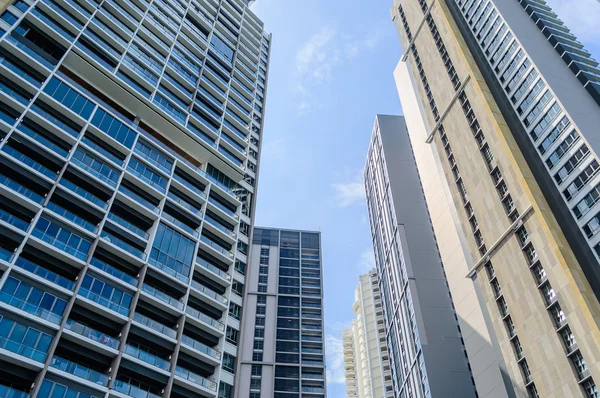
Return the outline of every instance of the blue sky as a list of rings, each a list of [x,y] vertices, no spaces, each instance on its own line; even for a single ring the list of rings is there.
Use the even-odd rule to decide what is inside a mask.
[[[392,74],[402,52],[388,13],[392,0],[306,0],[302,1],[258,0],[252,7],[273,35],[265,125],[258,195],[256,225],[317,230],[322,231],[328,371],[328,398],[345,397],[341,351],[341,331],[348,326],[354,316],[351,307],[358,276],[374,266],[368,220],[361,177],[375,114],[402,114]],[[600,4],[595,0],[548,0],[560,16],[595,56],[600,60]]]

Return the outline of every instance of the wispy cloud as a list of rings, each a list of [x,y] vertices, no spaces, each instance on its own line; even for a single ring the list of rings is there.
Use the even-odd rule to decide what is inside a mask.
[[[366,273],[375,268],[376,266],[373,248],[369,247],[363,251],[360,255],[358,266],[358,269],[361,275]]]
[[[337,206],[344,208],[359,203],[364,203],[365,199],[365,192],[362,174],[360,170],[347,169],[342,173],[346,181],[330,184],[334,192],[334,199]]]
[[[548,3],[558,15],[565,24],[577,35],[580,40],[596,45],[598,45],[597,40],[600,35],[600,24],[598,24],[598,18],[600,15],[600,2],[593,0],[547,0]]]
[[[325,80],[330,78],[333,67],[339,62],[341,51],[335,46],[335,39],[338,34],[336,30],[333,26],[323,26],[305,42],[298,51],[296,55],[296,66],[298,73],[302,76],[309,75],[318,80]]]
[[[375,48],[384,36],[380,24],[364,37],[356,37],[339,31],[336,24],[329,24],[321,27],[304,42],[297,51],[295,63],[297,75],[297,81],[293,88],[294,93],[299,97],[299,104],[297,108],[298,115],[303,115],[312,112],[322,106],[312,93],[313,89],[333,79],[336,69],[343,65],[347,61],[357,58],[362,52]]]
[[[331,335],[326,335],[325,341],[327,366],[327,384],[341,384],[345,383],[345,377],[343,355],[343,347],[342,340]]]

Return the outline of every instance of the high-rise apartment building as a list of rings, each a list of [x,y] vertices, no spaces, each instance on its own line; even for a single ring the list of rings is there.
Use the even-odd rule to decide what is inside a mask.
[[[239,363],[236,384],[236,397],[263,398],[324,398],[326,394],[326,376],[323,328],[324,324],[320,232],[255,227],[253,234],[247,276],[246,291],[242,321]]]
[[[359,282],[355,294],[355,300],[353,306],[356,318],[348,329],[344,330],[342,335],[344,365],[346,382],[346,397],[351,398],[393,398],[394,394],[389,357],[386,340],[385,324],[383,314],[383,308],[376,270],[372,270],[367,273],[359,276]]]
[[[0,396],[115,397],[232,397],[245,270],[253,212],[270,42],[260,20],[239,0],[16,0],[0,16]]]
[[[430,4],[422,0],[395,0],[391,11],[405,54],[395,73],[420,172],[439,171],[440,188],[425,190],[430,207],[435,214],[442,194],[448,198],[443,222],[433,213],[432,218],[439,241],[445,240],[447,230],[455,242],[440,250],[459,319],[479,333],[486,347],[495,350],[494,378],[502,383],[487,384],[477,373],[481,368],[471,360],[478,355],[476,342],[465,342],[480,395],[481,385],[494,386],[510,396],[599,397],[595,381],[600,378],[599,282],[597,201],[599,187],[597,126],[600,121],[598,86],[600,68],[543,0],[440,0]],[[454,225],[445,230],[450,214]]]
[[[386,328],[386,337],[393,378],[394,396],[433,397],[476,397],[474,384],[435,238],[403,117],[397,116],[377,115],[368,152],[364,175],[367,203]]]

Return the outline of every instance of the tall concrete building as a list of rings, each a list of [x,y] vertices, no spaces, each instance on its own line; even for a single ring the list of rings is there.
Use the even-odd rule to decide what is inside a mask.
[[[326,371],[325,360],[321,241],[320,232],[255,227],[253,234],[247,276],[245,303],[243,312],[238,373],[235,389],[235,397],[264,398],[324,398],[326,394]]]
[[[0,22],[0,396],[75,397],[232,397],[246,263],[251,231],[270,43],[261,22],[240,0],[90,0],[18,0],[9,4]]]
[[[364,175],[368,209],[380,290],[383,304],[387,343],[393,379],[394,396],[433,397],[477,397],[474,384],[435,238],[403,117],[397,116],[377,115],[368,152]]]
[[[385,324],[383,314],[383,308],[376,270],[372,270],[367,273],[359,276],[359,282],[355,294],[355,299],[353,307],[356,317],[349,328],[343,331],[342,342],[346,384],[346,397],[351,398],[393,398],[394,394],[391,370],[386,340]]]
[[[391,12],[404,52],[395,74],[420,173],[428,176],[424,187],[441,252],[464,338],[471,328],[475,340],[464,339],[479,395],[529,397],[599,397],[595,381],[600,378],[599,276],[597,221],[600,176],[598,172],[599,70],[596,63],[543,0],[441,0],[430,4],[422,0],[395,0]],[[480,349],[497,353],[483,359]]]

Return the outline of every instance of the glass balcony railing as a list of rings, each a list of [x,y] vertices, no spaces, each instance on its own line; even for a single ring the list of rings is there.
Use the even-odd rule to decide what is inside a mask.
[[[32,58],[52,71],[54,69],[55,63],[50,61],[44,56],[17,39],[13,35],[9,35],[4,39],[9,42],[24,52]]]
[[[236,127],[230,122],[226,119],[224,119],[223,122],[223,124],[236,134],[238,136],[244,140],[246,139],[246,134],[242,131]],[[228,112],[230,112],[229,109]]]
[[[223,296],[219,294],[198,282],[194,280],[193,279],[191,284],[193,288],[213,299],[224,304],[227,304],[228,300]]]
[[[171,173],[172,163],[170,168],[165,165],[160,163],[154,158],[143,152],[137,147],[136,147],[134,151],[136,155],[147,161],[155,167],[166,173],[168,175],[172,174]]]
[[[229,144],[234,147],[234,149],[238,151],[241,155],[245,155],[245,148],[236,141],[234,140],[225,133],[222,133],[220,137]],[[237,158],[236,163],[238,163],[241,161]]]
[[[119,392],[131,397],[140,398],[160,398],[163,396],[155,394],[136,386],[130,384],[120,380],[115,380],[113,387],[115,391]]]
[[[127,230],[142,238],[146,240],[149,238],[149,234],[145,231],[119,216],[114,213],[110,212],[107,217],[109,219],[115,223],[121,226]]]
[[[191,190],[201,197],[206,199],[207,195],[198,187],[189,182],[185,179],[177,174],[173,174],[173,179],[177,181]]]
[[[0,301],[8,304],[14,307],[22,310],[30,314],[37,316],[50,322],[55,324],[59,324],[62,320],[62,316],[55,313],[49,311],[41,307],[28,302],[22,299],[4,292],[0,292]]]
[[[125,195],[132,199],[136,202],[140,204],[144,207],[157,214],[159,211],[158,207],[146,199],[129,189],[122,185],[119,187],[119,191],[123,193]]]
[[[0,220],[1,220],[23,231],[27,231],[29,228],[30,224],[24,221],[1,209],[0,210]]]
[[[119,339],[113,337],[98,331],[82,324],[78,322],[68,319],[65,325],[65,329],[69,330],[75,333],[99,343],[114,349],[118,349],[119,345]]]
[[[80,288],[78,291],[78,295],[82,297],[86,298],[100,305],[118,313],[122,315],[129,316],[129,308],[123,306],[105,298],[84,288]]]
[[[176,338],[178,332],[168,327],[141,314],[136,312],[133,316],[133,320],[149,328],[167,336],[172,338]]]
[[[121,167],[123,166],[124,162],[124,161],[107,150],[93,141],[84,136],[82,139],[82,142],[89,147],[98,152],[113,162]]]
[[[210,347],[184,334],[182,337],[181,341],[183,345],[190,347],[198,351],[206,354],[214,358],[219,359],[221,358],[221,352]]]
[[[136,286],[138,281],[136,277],[131,276],[100,260],[94,257],[90,261],[90,265],[103,271],[131,285]]]
[[[102,181],[108,184],[109,186],[116,187],[117,181],[109,177],[104,175],[99,171],[78,159],[74,157],[71,160],[71,162],[90,174]]]
[[[217,388],[216,382],[207,379],[201,376],[179,366],[176,366],[175,371],[175,375],[187,380],[197,385],[199,385],[215,392]]]
[[[137,248],[117,237],[105,231],[102,231],[101,236],[104,240],[125,251],[142,260],[145,260],[147,256],[143,251]]]
[[[20,256],[16,263],[17,266],[38,276],[46,280],[65,288],[65,289],[73,291],[75,284],[74,282],[32,262]]]
[[[208,90],[201,86],[199,86],[198,91],[199,91],[213,103],[218,109],[223,110],[224,104],[218,99],[211,93]]]
[[[148,185],[152,187],[162,193],[166,192],[165,191],[165,187],[153,181],[149,178],[143,174],[139,172],[130,166],[128,166],[127,169],[130,173]]]
[[[203,242],[218,252],[224,255],[224,256],[233,258],[233,253],[232,253],[228,250],[224,248],[209,238],[203,235],[200,239]]]
[[[250,127],[249,126],[249,123],[244,120],[229,108],[226,108],[226,113],[239,123],[246,128]],[[241,109],[232,99],[229,99],[229,103],[233,104],[236,108]]]
[[[50,365],[52,367],[73,375],[84,379],[96,384],[103,386],[107,386],[110,377],[99,372],[79,364],[69,361],[58,356],[54,356]]]
[[[238,218],[238,215],[233,211],[220,203],[211,197],[208,198],[209,203],[210,203],[225,213],[232,217],[237,218]]]
[[[177,226],[188,233],[197,238],[199,237],[199,232],[191,227],[184,223],[167,213],[163,212],[162,218],[168,221]]]
[[[28,198],[37,203],[40,204],[44,201],[44,197],[36,193],[22,185],[11,179],[1,174],[0,175],[0,183],[8,188],[13,191]]]
[[[196,98],[195,103],[198,107],[199,107],[204,111],[209,114],[220,122],[221,122],[222,116],[211,108],[205,104],[198,98]]]
[[[145,283],[142,286],[142,291],[143,291],[156,298],[159,300],[164,302],[178,309],[184,309],[184,303],[153,287]]]
[[[168,192],[167,197],[169,198],[191,212],[200,215],[198,216],[202,216],[202,212],[201,212],[200,208],[197,207],[189,203],[172,192]]]
[[[17,390],[4,385],[0,385],[0,398],[28,398],[31,396],[30,395],[22,391]]]
[[[126,343],[124,353],[127,354],[144,362],[166,371],[170,371],[171,365],[168,361],[150,353],[132,346]]]
[[[235,237],[235,232],[207,214],[204,218],[207,221],[213,226],[215,227],[227,235],[232,236],[230,237]]]
[[[47,203],[47,208],[55,213],[77,225],[95,234],[98,232],[98,226],[86,220],[66,209],[52,202]]]
[[[55,181],[57,177],[57,172],[53,171],[44,165],[34,160],[28,156],[16,150],[9,146],[5,145],[2,149],[2,151],[34,170]]]
[[[196,260],[197,264],[198,264],[202,267],[227,280],[231,280],[231,275],[228,273],[223,271],[217,267],[207,261],[203,259],[198,257]]]
[[[92,194],[86,190],[63,178],[59,182],[59,184],[81,197],[98,206],[103,209],[106,209],[108,206],[107,202]]]
[[[34,348],[30,346],[3,336],[0,336],[0,348],[33,360],[42,363],[46,360],[47,352],[42,351]]]
[[[41,232],[40,230],[34,229],[32,233],[36,238],[38,238],[60,250],[73,256],[83,261],[87,260],[87,253],[79,250],[61,241],[54,236]]]
[[[53,143],[49,140],[43,136],[37,133],[28,127],[22,124],[18,125],[18,131],[28,136],[36,141],[46,148],[51,150],[64,158],[66,158],[69,152],[61,147]]]
[[[209,79],[204,76],[202,77],[202,81],[206,82],[207,84],[213,88],[218,92],[224,96],[225,96],[226,92],[222,88],[218,86]]]
[[[149,263],[158,269],[159,269],[168,274],[186,283],[189,282],[189,277],[177,271],[172,268],[157,261],[151,257],[149,259]]]
[[[220,321],[216,320],[192,307],[188,306],[186,309],[186,313],[191,316],[207,324],[216,328],[221,331],[225,331],[225,325]]]

